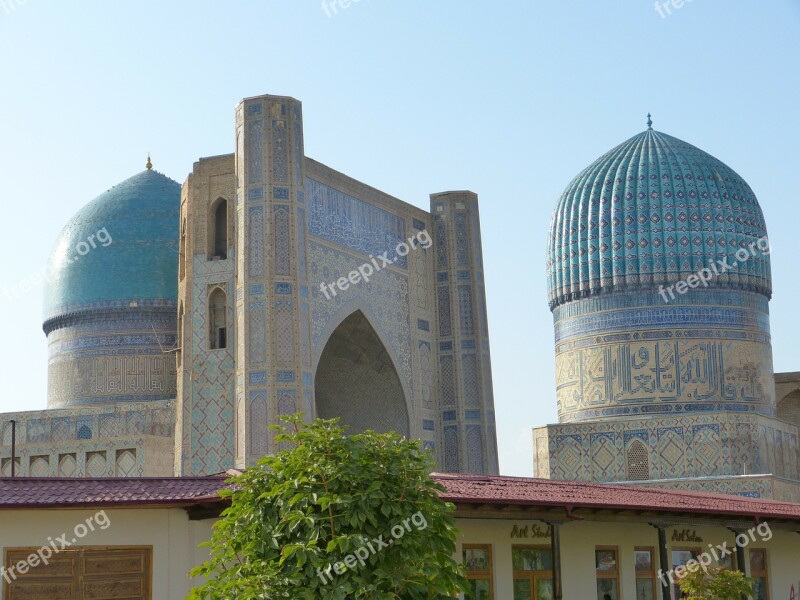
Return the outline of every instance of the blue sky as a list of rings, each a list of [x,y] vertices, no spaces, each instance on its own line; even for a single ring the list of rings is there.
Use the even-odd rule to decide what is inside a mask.
[[[800,220],[795,187],[800,170],[799,127],[800,0],[692,0],[662,18],[651,0],[562,1],[360,0],[328,17],[319,0],[203,1],[0,0],[0,180],[5,252],[0,302],[5,320],[0,355],[0,411],[44,409],[46,405],[46,341],[41,329],[41,285],[10,299],[2,289],[26,280],[42,268],[61,227],[85,202],[142,169],[149,150],[157,169],[182,183],[197,157],[233,152],[233,108],[242,97],[268,93],[294,96],[304,103],[306,155],[425,209],[431,192],[469,188],[480,195],[501,466],[503,474],[531,474],[530,427],[556,421],[551,316],[547,307],[544,269],[547,229],[551,210],[571,178],[602,153],[645,128],[646,112],[652,112],[655,128],[692,143],[727,163],[748,181],[762,203],[771,237],[774,293],[771,306],[775,371],[800,371],[797,243]]]

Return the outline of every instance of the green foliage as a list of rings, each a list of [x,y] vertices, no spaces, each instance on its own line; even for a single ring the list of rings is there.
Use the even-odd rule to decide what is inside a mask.
[[[681,591],[685,594],[684,598],[690,600],[740,600],[744,597],[752,597],[755,581],[738,571],[732,571],[716,567],[708,567],[704,571],[698,563],[693,570],[689,570],[678,582]]]
[[[268,456],[229,481],[232,490],[223,492],[232,502],[216,524],[211,540],[203,545],[210,547],[210,559],[190,574],[209,578],[189,595],[190,600],[246,600],[283,598],[325,600],[361,599],[384,600],[444,599],[466,590],[463,568],[454,560],[456,533],[452,504],[443,502],[436,491],[443,489],[428,476],[433,466],[429,456],[416,441],[409,441],[397,435],[369,433],[347,436],[336,420],[319,420],[304,425],[300,414],[284,419],[290,427],[280,427],[279,441],[289,443],[291,448]],[[339,575],[331,568],[357,552],[365,560]]]

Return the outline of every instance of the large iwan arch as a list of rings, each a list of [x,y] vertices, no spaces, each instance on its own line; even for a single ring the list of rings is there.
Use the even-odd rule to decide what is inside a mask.
[[[349,432],[356,433],[371,429],[380,432],[395,431],[406,436],[410,435],[409,415],[405,396],[399,376],[391,358],[378,335],[363,313],[359,309],[343,320],[333,332],[324,348],[317,367],[315,379],[316,411],[319,418],[340,418],[343,425],[349,426]]]

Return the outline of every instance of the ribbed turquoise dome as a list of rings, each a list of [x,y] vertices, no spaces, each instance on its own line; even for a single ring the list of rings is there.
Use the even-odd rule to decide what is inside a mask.
[[[767,234],[763,214],[753,191],[739,175],[716,158],[677,138],[649,129],[607,152],[579,174],[566,188],[552,216],[548,244],[548,298],[551,308],[570,300],[604,292],[643,289],[676,283],[703,268],[720,267],[726,259],[731,269],[714,277],[709,286],[753,291],[771,297],[770,257],[756,247],[744,261],[735,257],[737,250],[746,249]]]
[[[49,320],[88,310],[130,307],[132,302],[141,307],[175,305],[177,301],[180,185],[162,174],[148,169],[113,187],[86,205],[70,220],[62,231],[49,258],[44,302],[45,330]]]

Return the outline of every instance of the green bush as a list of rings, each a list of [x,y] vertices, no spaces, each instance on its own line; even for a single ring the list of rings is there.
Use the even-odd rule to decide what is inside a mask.
[[[695,563],[678,582],[679,587],[682,593],[686,594],[683,598],[687,600],[741,600],[743,596],[748,597],[753,594],[754,580],[746,577],[743,573],[716,567],[701,568],[699,564]]]
[[[452,505],[442,501],[438,493],[443,489],[430,478],[433,462],[417,441],[409,441],[394,433],[382,434],[371,432],[348,436],[336,420],[319,420],[304,425],[300,415],[285,419],[290,430],[282,426],[278,441],[290,444],[289,449],[268,456],[228,482],[232,489],[222,493],[232,502],[215,525],[212,539],[204,545],[210,548],[211,559],[191,572],[208,580],[191,591],[191,600],[241,600],[290,598],[299,600],[390,599],[404,600],[449,598],[466,589],[463,568],[455,561],[456,531]]]

